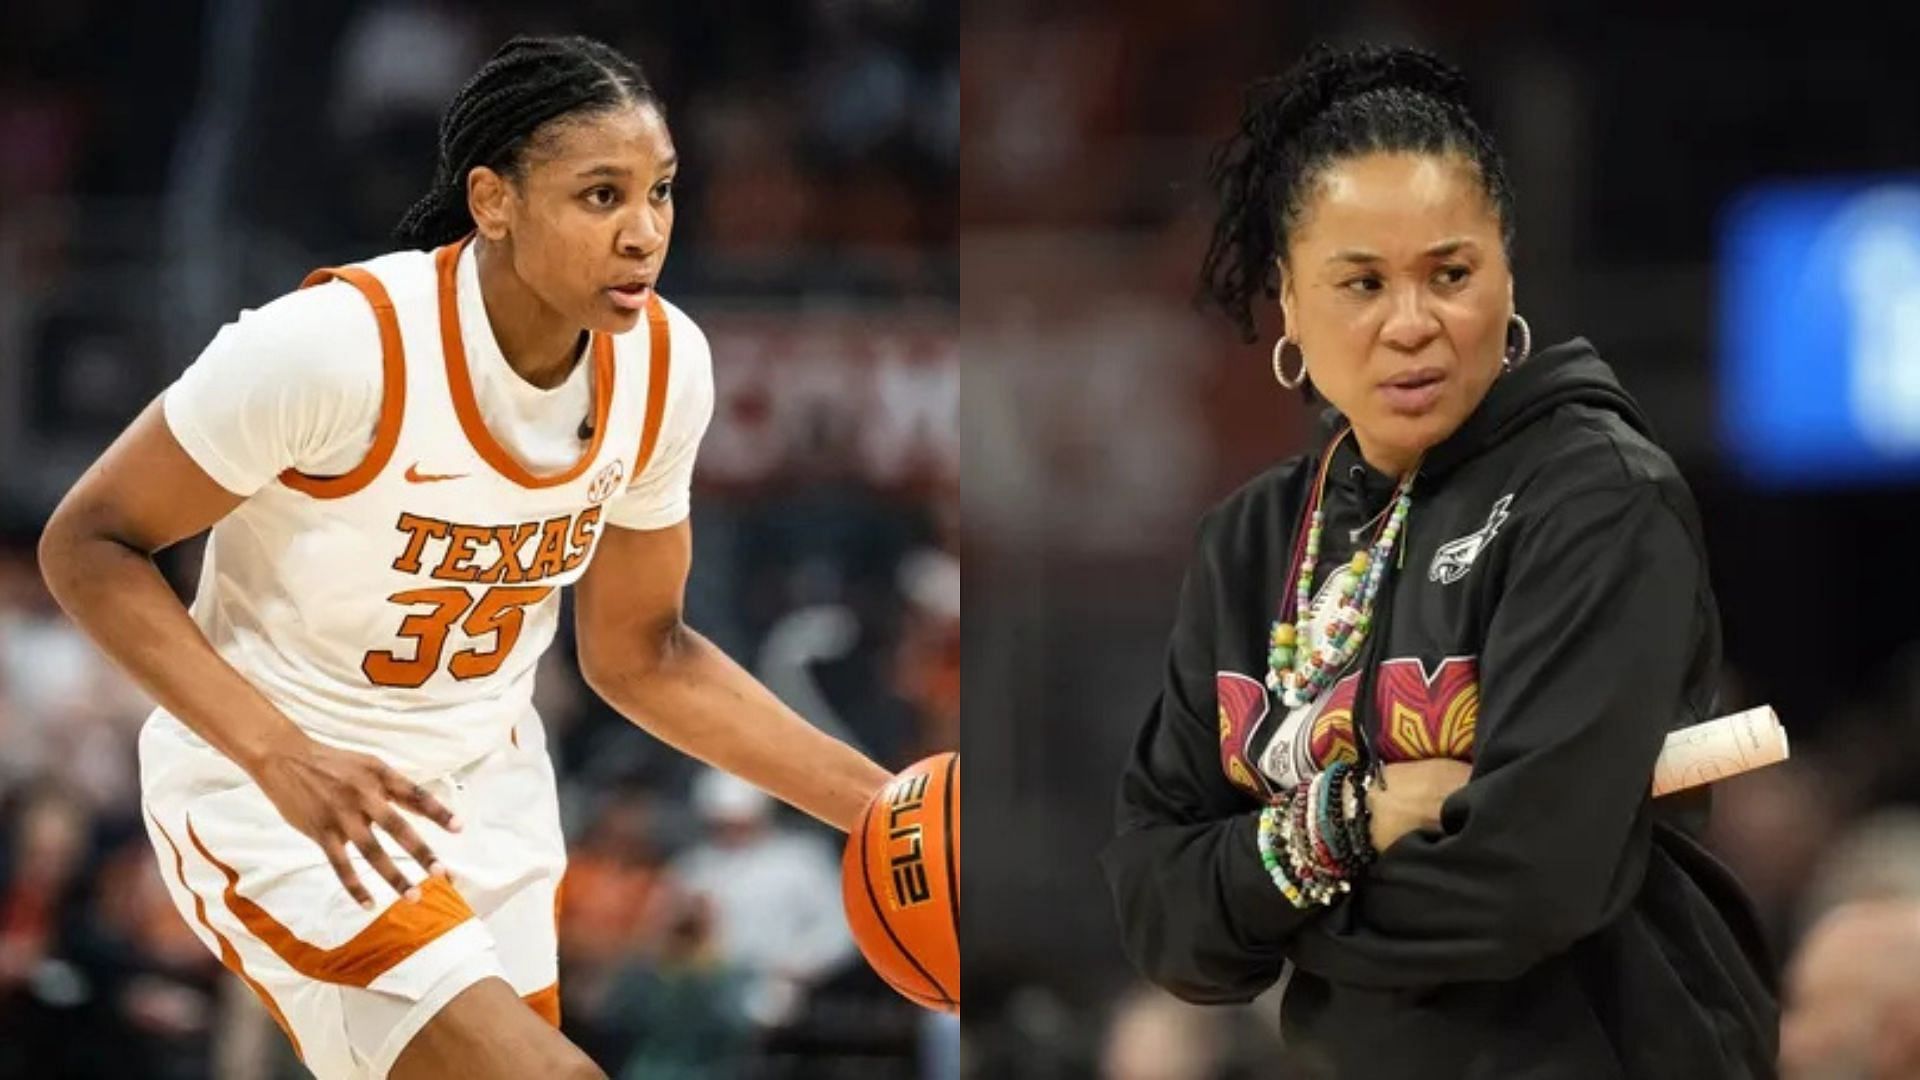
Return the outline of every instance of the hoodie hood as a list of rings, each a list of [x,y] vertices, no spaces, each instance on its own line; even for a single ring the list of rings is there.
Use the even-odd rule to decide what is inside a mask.
[[[1644,414],[1588,340],[1579,337],[1538,351],[1495,381],[1478,407],[1454,433],[1427,452],[1419,466],[1423,477],[1441,477],[1534,422],[1567,405],[1582,405],[1616,413],[1636,431],[1652,439],[1652,431]],[[1325,436],[1329,438],[1348,423],[1337,410],[1327,410],[1321,418]]]

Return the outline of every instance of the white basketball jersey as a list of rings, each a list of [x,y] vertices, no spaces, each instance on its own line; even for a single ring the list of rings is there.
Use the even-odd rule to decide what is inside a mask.
[[[372,753],[416,779],[445,775],[504,744],[515,722],[530,712],[534,669],[557,629],[561,587],[578,580],[591,560],[601,527],[602,504],[640,476],[658,440],[670,365],[669,321],[657,295],[649,299],[646,333],[592,336],[593,431],[577,464],[558,475],[534,476],[491,437],[477,407],[459,327],[455,270],[462,244],[432,253],[402,252],[310,276],[305,285],[339,277],[367,296],[379,321],[384,363],[383,406],[372,446],[362,464],[343,476],[321,479],[290,471],[246,500],[212,529],[192,615],[215,648],[305,731],[329,743]]]

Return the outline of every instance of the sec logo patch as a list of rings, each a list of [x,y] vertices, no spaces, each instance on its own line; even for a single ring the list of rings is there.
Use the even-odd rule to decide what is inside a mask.
[[[624,477],[624,469],[622,460],[617,459],[598,472],[591,482],[588,493],[589,502],[596,505],[605,501],[617,492]]]

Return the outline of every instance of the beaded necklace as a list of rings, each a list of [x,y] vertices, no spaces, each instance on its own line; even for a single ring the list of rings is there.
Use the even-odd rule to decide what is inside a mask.
[[[1308,506],[1303,552],[1297,547],[1298,571],[1290,604],[1271,627],[1267,684],[1290,710],[1309,704],[1328,688],[1357,653],[1370,628],[1373,606],[1410,508],[1412,486],[1418,471],[1417,464],[1400,480],[1392,507],[1369,549],[1355,553],[1351,562],[1352,575],[1338,583],[1333,598],[1334,609],[1323,633],[1316,633],[1313,626],[1311,588],[1320,550],[1324,519],[1323,501],[1330,464],[1340,444],[1353,430],[1349,427],[1337,435],[1324,454]]]

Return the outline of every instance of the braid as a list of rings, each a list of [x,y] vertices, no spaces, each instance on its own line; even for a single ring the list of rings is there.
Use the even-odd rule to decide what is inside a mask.
[[[1342,52],[1320,44],[1283,76],[1253,84],[1246,95],[1237,133],[1217,147],[1209,162],[1209,179],[1221,204],[1200,275],[1202,301],[1218,305],[1234,322],[1244,340],[1255,341],[1253,307],[1256,294],[1277,298],[1278,268],[1315,183],[1329,166],[1344,158],[1380,151],[1462,156],[1472,163],[1501,224],[1503,243],[1511,250],[1514,216],[1512,195],[1498,148],[1468,110],[1466,80],[1460,72],[1426,51],[1369,45]]]
[[[407,211],[394,231],[396,239],[413,247],[431,248],[456,240],[474,228],[466,197],[466,178],[473,168],[485,166],[507,175],[519,176],[527,148],[547,124],[561,118],[639,104],[663,107],[638,65],[606,44],[582,37],[521,37],[504,44],[456,94],[440,121],[435,174],[430,190]]]

